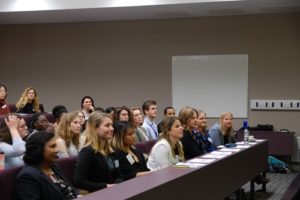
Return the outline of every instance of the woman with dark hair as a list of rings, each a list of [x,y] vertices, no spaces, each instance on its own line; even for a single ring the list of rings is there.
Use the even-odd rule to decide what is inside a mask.
[[[115,123],[114,134],[113,133],[112,146],[115,151],[116,156],[119,161],[120,169],[122,176],[126,180],[149,173],[149,169],[147,168],[145,159],[142,153],[132,145],[136,144],[135,143],[136,127],[132,123],[125,121]]]
[[[22,169],[19,173],[16,180],[16,190],[17,196],[19,200],[36,199],[50,200],[54,199],[59,200],[65,200],[74,199],[77,197],[78,193],[63,175],[59,168],[55,164],[57,157],[58,152],[55,140],[53,134],[45,131],[41,131],[43,132],[38,132],[28,139],[26,143],[26,152],[23,158],[26,165]]]
[[[89,117],[90,113],[92,113],[95,109],[94,101],[92,97],[88,96],[84,96],[81,101],[81,105],[82,111],[83,112],[85,116],[85,120],[87,120]]]
[[[7,93],[7,87],[5,85],[1,84],[0,85],[0,115],[5,115],[11,112],[10,111],[10,110],[8,105],[6,101]]]
[[[8,114],[7,117],[1,119],[0,124],[0,149],[5,155],[5,167],[6,169],[14,167],[23,165],[23,161],[21,156],[23,156],[25,151],[25,143],[22,139],[22,138],[27,136],[28,133],[26,124],[23,118],[19,115],[12,114]]]
[[[29,136],[27,138],[31,137],[34,133],[41,131],[46,131],[46,130],[50,132],[54,132],[54,128],[53,124],[49,123],[49,122],[45,114],[41,113],[35,113],[37,114],[33,114],[31,119],[28,124],[29,132]]]
[[[180,141],[180,140],[183,136],[183,127],[182,127],[180,122],[177,117],[168,117],[163,120],[163,131],[160,135],[160,139],[159,140],[152,148],[148,159],[147,166],[151,171],[157,170],[163,168],[177,164],[179,161],[183,161],[184,159],[184,154],[182,145]]]
[[[116,108],[116,112],[114,114],[114,122],[121,121],[128,121],[132,122],[132,116],[131,112],[129,108],[125,106],[121,106],[123,107],[118,107]]]

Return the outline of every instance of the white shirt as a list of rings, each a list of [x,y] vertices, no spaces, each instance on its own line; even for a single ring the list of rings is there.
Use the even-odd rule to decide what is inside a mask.
[[[153,146],[148,159],[147,166],[151,171],[157,170],[163,168],[173,165],[174,165],[179,162],[179,160],[178,156],[174,157],[172,153],[171,147],[170,145],[166,139],[161,139]]]

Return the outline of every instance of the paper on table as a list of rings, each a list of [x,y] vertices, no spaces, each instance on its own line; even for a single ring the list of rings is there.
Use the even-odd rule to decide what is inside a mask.
[[[241,144],[241,145],[245,143],[242,141],[238,142],[236,142],[237,145]]]
[[[219,151],[224,152],[237,152],[241,150],[242,149],[232,148],[222,148],[224,149],[220,149]]]
[[[211,154],[207,154],[200,157],[205,158],[222,158],[228,156],[223,154],[221,155]]]
[[[180,162],[176,164],[175,167],[180,168],[197,168],[202,167],[208,164],[202,163],[196,163],[184,162]]]
[[[242,149],[245,149],[250,147],[250,145],[236,145],[238,146],[234,148]]]
[[[210,163],[216,160],[214,159],[205,159],[199,158],[195,158],[189,161],[187,162],[190,163]]]
[[[214,151],[209,154],[220,155],[228,155],[232,154],[232,151],[227,151],[229,152],[223,151]]]

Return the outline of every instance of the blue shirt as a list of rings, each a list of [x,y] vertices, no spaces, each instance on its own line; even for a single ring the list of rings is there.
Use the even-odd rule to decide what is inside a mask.
[[[144,127],[147,131],[147,135],[149,139],[150,140],[159,138],[158,137],[158,131],[157,126],[154,121],[150,121],[148,117],[145,117],[142,127]]]

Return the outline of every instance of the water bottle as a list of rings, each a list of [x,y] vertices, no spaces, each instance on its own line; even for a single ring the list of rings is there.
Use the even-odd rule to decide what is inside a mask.
[[[0,149],[0,171],[3,170],[4,170],[5,166],[5,156],[4,152]]]
[[[243,122],[244,134],[244,144],[247,145],[249,144],[249,137],[248,122],[246,121]]]

